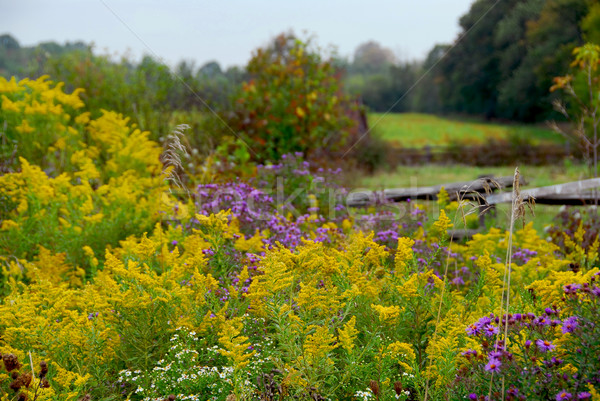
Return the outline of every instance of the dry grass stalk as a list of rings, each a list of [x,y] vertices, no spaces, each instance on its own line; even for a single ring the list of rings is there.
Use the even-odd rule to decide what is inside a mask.
[[[165,176],[165,180],[170,182],[185,192],[189,197],[189,192],[182,179],[184,168],[182,162],[182,157],[188,157],[189,155],[188,150],[189,144],[185,135],[185,131],[191,127],[186,124],[180,124],[168,135],[165,141],[163,153],[161,155],[161,161],[163,164],[163,175]]]

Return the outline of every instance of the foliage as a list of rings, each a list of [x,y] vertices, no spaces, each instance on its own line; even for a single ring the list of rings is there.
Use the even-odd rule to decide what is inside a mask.
[[[600,177],[600,168],[598,164],[600,145],[600,133],[598,132],[600,123],[600,72],[597,68],[600,64],[600,46],[589,43],[581,47],[575,48],[573,52],[574,59],[571,65],[576,68],[576,74],[555,78],[551,90],[561,89],[568,95],[570,101],[567,106],[559,101],[554,105],[564,116],[572,121],[575,127],[569,134],[577,141],[578,145],[582,147],[593,177]],[[555,129],[561,131],[555,124]]]
[[[246,69],[251,79],[245,81],[241,89],[234,98],[233,110],[224,116],[229,128],[242,137],[247,146],[251,149],[252,157],[260,161],[268,160],[276,161],[285,153],[302,152],[310,156],[315,153],[342,151],[352,122],[347,114],[352,105],[341,91],[340,72],[336,70],[331,61],[324,58],[308,44],[301,41],[291,34],[284,34],[277,37],[270,47],[256,50]]]
[[[1,81],[3,101],[14,106],[2,110],[12,140],[19,144],[29,138],[31,161],[22,157],[20,146],[0,179],[2,296],[0,304],[0,350],[5,368],[17,359],[21,365],[15,378],[0,370],[0,389],[5,400],[22,397],[8,388],[18,380],[19,391],[40,400],[111,399],[149,400],[352,399],[400,400],[484,398],[489,385],[507,399],[522,394],[546,397],[587,397],[596,394],[598,340],[598,239],[585,249],[582,241],[596,226],[579,224],[575,232],[554,243],[543,238],[529,224],[511,234],[494,227],[461,245],[449,241],[448,229],[460,225],[465,206],[441,192],[436,213],[413,201],[401,209],[375,199],[359,211],[343,205],[345,190],[330,178],[338,173],[304,161],[301,154],[288,154],[277,164],[260,165],[253,180],[205,183],[177,194],[190,196],[186,202],[168,193],[172,167],[161,166],[159,146],[117,113],[109,111],[95,118],[75,107],[68,113],[25,113],[25,109],[59,109],[65,97],[78,106],[81,99],[45,79],[34,81]],[[52,154],[36,153],[42,140],[53,146]],[[46,382],[37,379],[42,371],[41,360],[47,364]],[[508,313],[508,330],[501,336],[502,317]],[[59,118],[65,129],[46,131]],[[283,186],[283,207],[277,207],[279,186]],[[41,371],[29,377],[28,360]],[[33,131],[18,130],[26,120]],[[62,138],[73,146],[57,146]],[[488,334],[501,335],[492,343]],[[497,376],[488,381],[490,370]]]
[[[0,89],[3,107],[0,116],[5,126],[0,151],[5,156],[3,170],[21,170],[0,176],[0,220],[0,254],[17,268],[22,265],[20,258],[31,259],[51,248],[65,263],[56,264],[55,271],[69,276],[73,283],[80,283],[85,274],[95,270],[107,244],[114,245],[129,235],[138,234],[152,227],[160,218],[163,194],[166,189],[159,157],[161,151],[157,144],[148,139],[148,134],[129,124],[128,119],[114,112],[105,111],[100,117],[92,120],[88,112],[81,112],[84,104],[79,97],[80,90],[66,95],[61,86],[43,77],[35,81],[26,79],[17,83],[13,77],[9,82],[0,77]],[[11,275],[3,274],[3,282]]]

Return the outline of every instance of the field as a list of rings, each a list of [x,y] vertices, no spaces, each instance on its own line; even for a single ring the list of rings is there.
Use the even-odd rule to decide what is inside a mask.
[[[514,125],[484,123],[473,120],[447,118],[424,114],[410,113],[370,113],[368,117],[369,124],[381,138],[405,147],[443,146],[453,142],[474,144],[481,143],[490,138],[501,139],[508,139],[512,137],[529,138],[533,143],[548,142],[564,142],[563,137],[543,126]]]
[[[427,165],[423,166],[401,166],[392,172],[382,171],[374,175],[364,176],[360,182],[360,186],[375,190],[387,188],[399,188],[415,186],[426,186],[473,180],[483,175],[504,176],[512,176],[516,166],[482,167],[459,165]],[[533,188],[589,178],[589,173],[585,165],[566,163],[561,166],[518,166],[521,174],[528,183],[523,188]]]
[[[106,110],[96,113],[87,112],[79,91],[65,94],[63,85],[45,79],[16,81],[0,79],[2,101],[1,118],[10,141],[2,142],[2,172],[0,176],[0,401],[129,400],[134,401],[191,400],[346,400],[377,401],[521,399],[549,400],[597,398],[600,379],[600,289],[597,284],[600,221],[596,212],[565,212],[543,232],[517,218],[513,228],[508,222],[515,215],[504,209],[498,211],[498,222],[463,244],[450,240],[449,230],[479,221],[465,206],[442,196],[434,203],[410,202],[394,208],[373,203],[363,208],[347,208],[338,198],[346,192],[342,168],[326,168],[299,152],[282,154],[277,164],[251,162],[247,153],[201,156],[186,147],[185,129],[180,127],[158,143],[121,114]],[[362,179],[362,185],[372,188],[419,185],[471,179],[482,173],[511,174],[514,168],[483,169],[427,165]],[[534,186],[582,177],[582,167],[568,164],[558,167],[521,167],[524,174]],[[293,118],[304,118],[304,109]]]
[[[383,139],[407,147],[420,147],[426,145],[443,146],[455,141],[471,144],[480,142],[487,138],[506,139],[516,135],[532,139],[532,143],[539,143],[543,141],[559,142],[564,140],[560,135],[538,126],[490,124],[469,120],[448,119],[436,116],[420,114],[401,114],[391,113],[386,115],[373,113],[368,116],[371,125],[379,121],[374,130],[380,134]],[[418,186],[428,186],[456,182],[472,181],[482,175],[503,176],[512,176],[516,166],[501,166],[485,167],[469,166],[457,164],[441,165],[432,164],[420,166],[400,166],[394,171],[381,170],[375,174],[362,177],[358,186],[368,189],[375,190],[390,188],[408,188]],[[579,161],[567,160],[561,165],[532,166],[524,165],[518,166],[521,174],[527,183],[522,188],[535,188],[584,179],[589,177],[589,169]],[[535,217],[531,213],[527,217],[528,221],[532,221],[535,229],[541,232],[550,225],[560,209],[558,206],[536,205],[533,210]],[[498,205],[496,217],[488,216],[487,225],[506,229],[509,223],[510,205]]]

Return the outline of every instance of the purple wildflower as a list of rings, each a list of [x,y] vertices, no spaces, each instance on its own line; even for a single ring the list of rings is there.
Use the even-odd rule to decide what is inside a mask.
[[[568,284],[564,286],[563,285],[563,289],[565,293],[566,294],[575,294],[581,287],[581,285],[577,284]]]
[[[539,339],[535,341],[538,348],[541,352],[546,352],[551,351],[555,349],[555,345],[553,345],[550,341],[546,340]]]
[[[485,370],[489,372],[499,372],[500,368],[501,364],[502,365],[500,361],[492,358],[493,359],[490,359],[488,363],[485,367]]]
[[[567,392],[566,390],[562,390],[556,395],[556,399],[557,401],[566,400],[571,400],[572,398],[572,394]]]
[[[484,334],[489,337],[491,337],[495,334],[498,334],[499,332],[499,331],[497,327],[490,324],[491,325],[487,325],[484,329]]]
[[[564,333],[568,333],[572,332],[576,329],[578,325],[577,318],[575,315],[564,320],[562,328],[562,332]]]

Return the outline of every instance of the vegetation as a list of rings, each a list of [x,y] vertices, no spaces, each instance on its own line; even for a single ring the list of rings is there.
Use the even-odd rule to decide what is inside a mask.
[[[161,157],[159,145],[119,114],[109,111],[93,119],[77,91],[69,94],[49,79],[9,81],[0,78],[3,106],[0,114],[11,143],[24,146],[2,149],[15,154],[0,177],[0,263],[2,267],[0,322],[2,363],[0,394],[7,400],[127,399],[132,400],[369,399],[479,399],[490,394],[508,399],[588,398],[597,397],[599,332],[597,283],[600,239],[593,215],[563,213],[546,240],[529,224],[505,231],[494,227],[461,245],[448,240],[447,230],[478,220],[465,201],[451,201],[442,191],[436,204],[372,205],[360,210],[346,208],[342,201],[346,190],[335,181],[340,171],[327,170],[303,160],[301,154],[282,155],[280,163],[259,166],[246,180],[228,180],[207,158],[200,171],[213,177],[208,183],[180,188],[173,180],[186,148],[183,127],[173,134]]]
[[[369,113],[369,123],[382,139],[390,141],[402,147],[445,146],[455,143],[470,144],[481,144],[492,139],[501,140],[524,140],[534,144],[549,142],[564,143],[564,137],[543,126],[535,126],[512,124],[494,124],[464,119],[452,119],[427,114],[405,113]]]
[[[353,62],[348,64],[349,86],[354,93],[361,94],[364,104],[378,112],[403,112],[412,111],[438,114],[442,113],[475,115],[489,119],[495,118],[531,122],[560,118],[551,105],[558,95],[549,91],[554,76],[567,74],[572,50],[588,41],[597,44],[600,37],[598,19],[600,7],[597,1],[583,0],[543,0],[511,1],[477,0],[460,20],[461,32],[453,43],[436,45],[424,61],[416,63],[393,59],[388,50],[375,43],[367,43],[357,48]],[[369,70],[360,66],[369,65]]]
[[[308,154],[320,152],[322,157],[328,153],[344,151],[343,147],[354,124],[349,115],[352,106],[350,100],[343,94],[338,72],[330,60],[323,60],[318,52],[310,48],[310,44],[302,42],[293,35],[279,35],[270,47],[257,50],[247,66],[248,79],[234,97],[233,109],[224,114],[223,118],[227,126],[223,131],[231,130],[235,134],[240,136],[254,157],[260,161],[267,160],[279,160],[281,155],[294,152],[302,152]]]
[[[345,201],[360,179],[338,165],[348,155],[373,169],[391,145],[368,135],[363,112],[344,91],[344,83],[371,102],[391,102],[399,110],[414,104],[437,110],[532,120],[545,117],[545,100],[553,71],[567,72],[566,56],[575,48],[575,70],[555,80],[555,87],[572,95],[560,109],[578,123],[576,135],[597,161],[598,46],[577,47],[582,38],[598,38],[599,6],[585,0],[501,1],[477,0],[460,25],[472,31],[443,59],[444,47],[435,48],[425,66],[403,66],[375,42],[361,46],[344,82],[341,62],[291,35],[278,36],[269,47],[257,50],[246,69],[222,71],[215,62],[199,69],[182,62],[175,73],[148,56],[138,64],[101,57],[80,44],[23,49],[9,36],[0,37],[0,67],[5,74],[17,70],[29,78],[0,79],[0,401],[127,400],[453,400],[600,400],[600,238],[598,209],[561,209],[556,217],[525,222],[519,175],[512,167],[478,169],[459,166],[408,168],[360,182],[372,188],[423,185],[472,179],[481,173],[514,174],[515,199],[508,209],[499,209],[494,223],[466,241],[455,242],[448,231],[479,226],[478,208],[466,199],[454,199],[442,188],[435,202],[388,203],[374,198],[361,208],[350,208]],[[560,143],[549,131],[533,127],[467,123],[415,114],[385,116],[378,127],[384,139],[414,146],[439,143],[453,145],[508,140],[519,150],[526,143]],[[564,160],[555,166],[522,166],[522,174],[535,186],[584,177],[578,161]],[[432,97],[403,97],[410,75],[439,62],[439,68],[422,83]],[[522,110],[510,102],[527,93]],[[388,87],[384,70],[398,78]],[[362,90],[384,77],[371,93]]]

